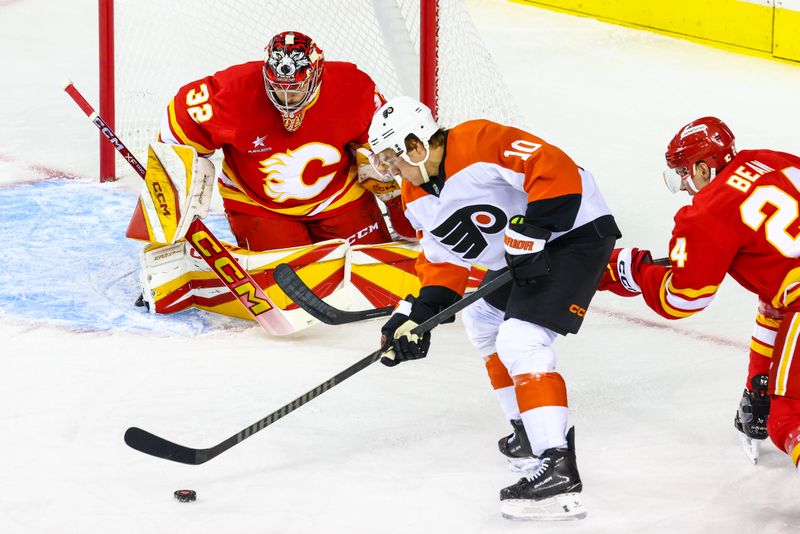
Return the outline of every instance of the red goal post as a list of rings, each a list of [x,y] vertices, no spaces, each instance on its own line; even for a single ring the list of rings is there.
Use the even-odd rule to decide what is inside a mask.
[[[99,0],[99,25],[100,113],[136,155],[143,156],[148,142],[156,137],[163,110],[180,85],[237,63],[263,58],[263,48],[274,33],[293,29],[310,35],[324,51],[327,59],[352,62],[371,75],[387,99],[402,94],[417,96],[431,107],[444,127],[472,118],[487,118],[508,123],[518,122],[510,95],[462,0]],[[127,168],[116,159],[114,148],[100,140],[100,181],[112,181]]]

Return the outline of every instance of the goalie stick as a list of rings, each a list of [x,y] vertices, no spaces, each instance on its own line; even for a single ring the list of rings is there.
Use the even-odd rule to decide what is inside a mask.
[[[149,455],[185,464],[196,465],[205,463],[282,418],[380,359],[388,346],[383,346],[321,384],[225,440],[209,448],[199,449],[183,446],[167,440],[137,427],[128,428],[124,437],[126,444],[134,449]],[[410,333],[419,334],[429,331],[469,305],[502,286],[511,280],[511,273],[507,270],[452,305],[415,327]]]
[[[337,309],[318,296],[305,284],[288,264],[279,264],[274,270],[274,279],[277,284],[295,303],[312,316],[325,324],[338,325],[391,315],[394,308],[390,306],[373,309],[354,311]],[[654,259],[651,263],[662,266],[669,266],[671,261],[667,257]]]
[[[355,311],[343,310],[334,307],[323,300],[308,287],[288,264],[282,263],[275,267],[273,274],[276,283],[298,306],[315,318],[324,323],[332,325],[338,325],[391,315],[394,307],[390,306],[379,308]]]
[[[237,261],[199,218],[195,218],[190,225],[185,238],[214,273],[245,308],[255,321],[269,333],[275,335],[285,335],[294,332],[295,328],[285,316],[280,308],[275,305],[258,284]],[[102,134],[141,177],[145,178],[146,170],[103,119],[96,112],[71,81],[67,80],[64,84],[64,90],[98,128]]]

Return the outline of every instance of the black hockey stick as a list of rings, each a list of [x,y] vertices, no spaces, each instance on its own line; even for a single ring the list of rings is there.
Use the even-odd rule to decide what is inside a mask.
[[[302,406],[323,393],[379,360],[387,347],[380,348],[311,390],[220,443],[209,448],[197,449],[179,445],[137,427],[127,428],[124,438],[127,445],[143,453],[184,464],[199,465],[212,459]],[[469,305],[502,286],[511,280],[511,273],[507,270],[452,305],[417,326],[411,333],[420,334],[429,331]]]
[[[380,308],[354,311],[341,310],[325,302],[308,287],[288,264],[281,263],[274,270],[274,279],[278,286],[301,308],[315,318],[324,323],[332,325],[338,325],[391,315],[394,307],[390,306]]]
[[[318,296],[305,284],[288,264],[279,264],[274,270],[274,279],[278,286],[301,308],[315,318],[324,323],[332,325],[338,325],[391,315],[393,307],[389,306],[380,308],[356,311],[342,310],[327,303]],[[669,266],[671,261],[667,258],[658,258],[651,261],[655,264],[663,266]]]

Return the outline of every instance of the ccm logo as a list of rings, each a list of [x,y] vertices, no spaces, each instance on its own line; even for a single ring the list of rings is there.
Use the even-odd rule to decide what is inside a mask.
[[[576,304],[572,304],[569,308],[570,313],[577,315],[579,317],[584,317],[587,310],[581,307]]]

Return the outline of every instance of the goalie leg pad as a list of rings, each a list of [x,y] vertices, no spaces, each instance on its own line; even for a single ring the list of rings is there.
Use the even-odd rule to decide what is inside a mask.
[[[207,215],[210,204],[214,178],[214,166],[209,160],[199,157],[193,147],[160,143],[152,143],[148,149],[147,172],[138,204],[128,228],[127,237],[157,243],[170,244],[184,237],[194,217],[203,218]]]

